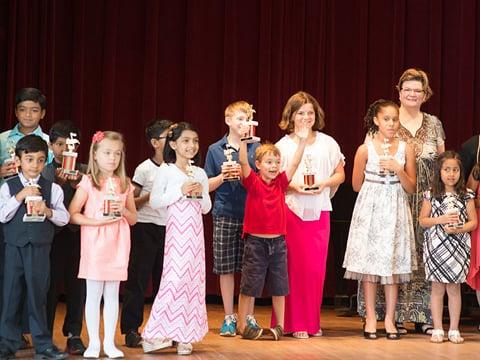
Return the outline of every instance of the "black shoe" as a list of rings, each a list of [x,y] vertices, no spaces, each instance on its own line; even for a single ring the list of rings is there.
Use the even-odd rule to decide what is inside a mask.
[[[15,359],[15,354],[9,350],[3,347],[1,347],[0,350],[0,360],[8,360]]]
[[[364,331],[363,334],[365,339],[370,340],[377,340],[378,338],[377,333],[375,332],[368,332]]]
[[[127,332],[125,336],[125,345],[130,348],[134,348],[139,347],[142,340],[142,338],[136,330],[131,330]]]
[[[71,355],[83,355],[83,354],[86,349],[80,337],[78,336],[72,336],[67,339],[66,349],[64,350],[69,353]]]
[[[39,352],[35,353],[35,360],[45,360],[52,359],[59,360],[68,358],[68,354],[65,352],[61,352],[57,347],[53,345],[42,352],[38,353]]]
[[[392,333],[386,332],[386,338],[389,340],[400,340],[400,334],[398,333]]]

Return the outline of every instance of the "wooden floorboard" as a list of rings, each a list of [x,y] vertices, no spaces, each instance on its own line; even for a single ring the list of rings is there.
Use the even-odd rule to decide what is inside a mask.
[[[202,342],[194,345],[194,351],[189,359],[223,359],[227,360],[256,359],[303,359],[368,360],[389,359],[393,360],[424,359],[446,360],[451,359],[480,359],[480,335],[472,322],[460,327],[466,341],[463,345],[457,345],[446,342],[442,344],[435,344],[429,343],[429,337],[424,335],[412,333],[402,337],[400,341],[393,341],[387,340],[383,337],[374,341],[363,339],[360,318],[356,317],[338,317],[334,309],[323,309],[322,314],[322,327],[324,331],[324,336],[320,338],[312,338],[305,340],[298,340],[287,336],[277,342],[267,340],[253,341],[244,340],[239,337],[231,338],[224,338],[217,335],[223,318],[221,305],[208,305],[209,332]],[[116,336],[117,344],[124,353],[126,359],[165,359],[178,358],[174,348],[167,349],[151,354],[144,354],[141,348],[131,349],[124,346],[124,338],[118,329]],[[66,340],[61,333],[61,329],[65,308],[64,304],[60,302],[57,311],[54,334],[54,341],[60,348],[64,348]],[[271,308],[267,306],[257,306],[257,318],[260,324],[267,328],[269,322]],[[31,359],[33,354],[31,350],[25,350],[16,354],[18,359]],[[146,320],[151,306],[147,305],[145,311]],[[86,328],[81,336],[87,342]],[[72,356],[71,359],[81,358]]]

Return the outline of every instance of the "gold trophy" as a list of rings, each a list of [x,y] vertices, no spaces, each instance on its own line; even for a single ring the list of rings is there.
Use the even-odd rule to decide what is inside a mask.
[[[47,215],[38,213],[35,209],[35,205],[39,202],[43,201],[42,196],[38,195],[32,195],[30,196],[26,196],[25,200],[26,208],[26,213],[23,217],[23,222],[43,222]],[[33,179],[29,179],[27,186],[32,187],[36,187],[40,189],[39,185],[35,183]]]
[[[454,194],[448,192],[447,191],[445,200],[446,204],[446,208],[445,213],[449,215],[455,215],[460,216],[460,212],[457,206],[456,205],[456,199]],[[447,224],[447,227],[454,228],[462,228],[464,224],[465,223],[459,219],[459,222],[455,223],[451,223]]]
[[[81,143],[76,139],[77,133],[70,133],[70,137],[66,139],[66,142],[68,150],[62,153],[62,170],[64,174],[77,176],[78,170],[75,169],[76,160],[78,156],[78,154],[75,150],[76,145]]]
[[[250,105],[250,107],[247,113],[247,121],[243,125],[248,126],[248,130],[246,134],[245,133],[241,139],[242,142],[250,143],[253,143],[260,142],[260,138],[256,136],[256,127],[258,126],[258,122],[253,120],[253,115],[255,112],[252,105]]]
[[[383,155],[380,155],[380,160],[389,160],[393,158],[390,154],[389,150],[392,145],[389,143],[389,139],[384,137],[384,141],[382,145],[381,143],[381,147],[383,151]],[[395,175],[395,173],[382,168],[381,167],[379,172],[380,176],[387,176],[387,175],[391,176]]]
[[[104,195],[103,208],[103,217],[106,218],[117,218],[121,217],[121,213],[115,210],[113,210],[113,203],[119,200],[118,196],[117,196],[115,191],[116,187],[113,178],[109,177],[107,180],[106,187],[107,192],[105,196]]]
[[[9,175],[7,177],[7,178],[15,175],[18,174],[18,165],[16,159],[15,148],[15,144],[10,140],[8,140],[7,147],[7,151],[9,154],[9,158],[8,158],[4,160],[4,164],[11,163],[15,164],[14,173],[15,174]]]
[[[193,166],[194,161],[190,159],[189,158],[188,163],[188,164],[186,168],[186,172],[188,177],[188,182],[190,182],[194,183],[198,182],[195,178],[194,164]],[[202,193],[200,192],[191,192],[186,195],[186,199],[193,200],[199,200],[203,199]]]
[[[317,186],[315,186],[315,174],[312,167],[312,161],[311,154],[307,154],[305,155],[304,164],[304,172],[303,176],[304,178],[304,183],[303,190],[308,191],[312,191],[317,190],[320,188]]]
[[[236,181],[240,180],[240,177],[238,173],[235,169],[237,168],[238,164],[233,158],[232,154],[235,150],[227,144],[227,148],[224,151],[227,161],[223,162],[222,167],[223,177],[223,181],[226,182],[232,181]]]

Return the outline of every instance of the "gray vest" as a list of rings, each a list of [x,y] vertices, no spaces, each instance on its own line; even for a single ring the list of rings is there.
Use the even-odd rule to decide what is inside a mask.
[[[20,206],[12,219],[3,225],[4,235],[4,242],[16,246],[22,247],[28,244],[37,245],[49,244],[53,241],[54,231],[54,226],[52,222],[47,219],[42,222],[23,222],[23,217],[26,212],[26,206],[23,202]],[[38,183],[39,186],[40,184],[42,196],[46,203],[46,206],[50,208],[52,183],[41,176],[40,177]],[[24,188],[19,177],[17,176],[7,179],[7,182],[11,196],[14,196]]]

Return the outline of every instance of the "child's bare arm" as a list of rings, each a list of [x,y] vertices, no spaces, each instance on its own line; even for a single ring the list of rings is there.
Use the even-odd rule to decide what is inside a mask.
[[[309,128],[306,124],[302,124],[299,129],[295,131],[295,135],[299,138],[299,142],[291,162],[289,163],[287,168],[285,171],[288,181],[292,179],[300,163],[305,149],[309,132]]]
[[[400,181],[403,188],[407,193],[412,194],[416,191],[416,182],[415,155],[413,147],[408,143],[406,147],[406,152],[405,156],[406,160],[405,166],[399,166],[394,170],[396,173]]]
[[[71,202],[69,207],[70,219],[70,223],[80,225],[84,225],[97,226],[119,221],[120,218],[95,219],[85,216],[81,211],[88,198],[88,194],[82,188],[78,188]]]
[[[242,141],[241,143],[240,141],[239,156],[239,161],[241,168],[242,172],[242,176],[245,178],[249,176],[250,175],[251,169],[248,160],[248,154],[247,147],[246,143]]]
[[[365,175],[364,174],[365,169],[368,158],[368,150],[366,145],[364,144],[359,146],[355,155],[354,162],[352,177],[352,187],[355,192],[359,192],[363,184]]]

